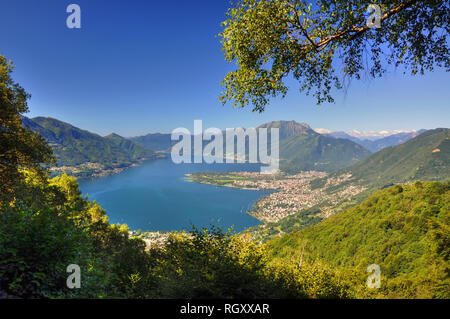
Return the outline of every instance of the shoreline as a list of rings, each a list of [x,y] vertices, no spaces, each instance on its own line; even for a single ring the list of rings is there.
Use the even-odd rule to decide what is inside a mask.
[[[194,176],[197,175],[207,174],[209,173],[204,173],[200,172],[198,173],[185,174],[185,178],[188,182],[192,182],[214,186],[219,187],[233,188],[235,189],[257,191],[269,191],[270,193],[260,198],[253,203],[252,209],[246,210],[246,214],[256,219],[264,225],[268,222],[266,219],[261,217],[256,211],[259,202],[267,198],[271,195],[275,193],[282,191],[276,188],[269,188],[251,187],[241,186],[233,184],[219,184],[215,181],[195,180]],[[218,176],[236,175],[254,174],[254,172],[211,172],[210,174],[214,174]],[[264,177],[268,177],[265,174]],[[255,174],[260,174],[259,172]]]
[[[294,175],[278,174],[269,176],[264,174],[245,172],[196,173],[188,178],[195,182],[217,186],[253,190],[262,190],[271,191],[271,193],[261,198],[255,202],[253,208],[246,213],[265,224],[274,223],[278,222],[287,217],[312,208],[317,207],[318,209],[315,215],[322,218],[328,218],[332,213],[332,209],[344,199],[349,199],[365,190],[364,187],[356,185],[348,185],[342,188],[337,192],[327,192],[327,188],[342,182],[340,178],[328,178],[325,186],[321,188],[313,189],[310,184],[314,179],[327,177],[327,173],[314,171],[305,171]],[[342,178],[349,178],[347,175]]]
[[[120,164],[124,166],[122,166],[107,168],[103,164],[99,163],[89,162],[83,163],[79,165],[73,166],[68,166],[54,167],[50,168],[51,177],[59,176],[65,173],[69,176],[75,177],[78,181],[83,181],[106,177],[115,175],[134,167],[138,167],[147,162],[155,160],[168,158],[162,153],[160,153],[151,158],[145,158],[139,159],[135,162],[126,164]]]
[[[246,210],[246,214],[254,218],[259,221],[263,226],[268,222],[263,219],[258,215],[253,213],[258,203],[266,198],[272,194],[281,191],[276,189],[262,189],[258,188],[244,187],[233,185],[228,184],[224,185],[217,184],[213,182],[194,180],[193,175],[202,174],[201,172],[199,173],[193,173],[185,174],[185,178],[186,182],[203,184],[218,187],[223,187],[243,190],[258,191],[270,191],[271,193],[263,196],[254,202],[251,210]],[[232,174],[247,173],[251,172],[228,172],[226,173],[218,173],[221,174]]]

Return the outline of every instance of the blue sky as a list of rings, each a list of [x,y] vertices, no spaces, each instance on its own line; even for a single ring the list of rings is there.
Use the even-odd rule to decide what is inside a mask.
[[[339,92],[335,95],[336,103],[317,106],[314,99],[298,92],[294,82],[289,83],[292,87],[286,99],[274,99],[264,114],[252,113],[251,108],[235,109],[230,105],[222,106],[218,99],[221,90],[220,83],[225,74],[234,68],[225,62],[218,37],[228,4],[227,0],[128,1],[120,0],[42,0],[38,1],[20,0],[1,0],[0,27],[2,34],[0,53],[13,61],[16,66],[13,76],[31,95],[29,116],[51,116],[88,130],[104,135],[114,132],[124,136],[132,136],[155,132],[169,132],[180,126],[192,129],[194,119],[202,119],[205,127],[217,127],[254,126],[273,120],[293,120],[309,123],[312,127],[347,131],[355,129],[364,131],[450,127],[450,105],[449,74],[442,70],[422,76],[403,75],[402,70],[389,69],[388,75],[382,79],[353,82],[346,94]],[[73,2],[81,6],[82,13],[82,28],[78,30],[66,28],[66,7]]]

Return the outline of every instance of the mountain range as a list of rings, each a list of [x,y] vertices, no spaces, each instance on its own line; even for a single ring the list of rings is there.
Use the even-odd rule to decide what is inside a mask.
[[[441,180],[449,177],[449,150],[448,129],[400,133],[373,141],[365,140],[367,142],[374,143],[385,148],[373,154],[352,136],[340,133],[328,134],[319,134],[307,124],[293,121],[273,121],[262,125],[257,128],[278,128],[280,139],[280,169],[288,174],[306,170],[332,172],[336,175],[350,172],[355,180],[362,184],[387,184],[418,179],[433,180]],[[114,133],[104,137],[76,127],[53,118],[45,117],[37,117],[32,119],[23,118],[24,125],[41,134],[53,148],[59,166],[74,166],[90,163],[97,163],[109,168],[126,167],[144,160],[157,157],[155,151],[170,151],[171,146],[177,141],[171,141],[171,134],[156,133],[127,139]],[[406,140],[408,142],[392,147],[387,144],[400,143]]]
[[[400,145],[388,147],[349,167],[332,173],[328,178],[336,178],[340,176],[348,174],[352,177],[344,182],[348,184],[352,182],[370,187],[378,188],[388,186],[393,184],[410,182],[416,180],[426,180],[445,181],[450,179],[450,130],[446,128],[440,128],[426,131],[414,138]]]
[[[342,131],[334,132],[325,132],[321,134],[336,138],[342,138],[347,139],[359,144],[372,152],[376,152],[384,148],[401,144],[417,136],[426,131],[427,130],[420,130],[416,131],[399,132],[399,131],[375,133],[361,133],[357,134],[353,131],[348,133]]]
[[[76,166],[88,163],[97,163],[107,169],[112,168],[125,167],[156,156],[154,152],[116,134],[112,134],[105,137],[78,128],[66,123],[53,118],[45,117],[37,117],[31,119],[24,117],[23,124],[33,130],[41,134],[48,142],[54,151],[58,166]]]
[[[365,150],[376,152],[384,148],[401,144],[425,132],[425,130],[368,132],[352,131],[348,133],[342,131],[336,132],[331,132],[327,130],[315,129],[314,131],[307,123],[298,123],[294,121],[274,121],[260,126],[256,129],[265,128],[276,127],[280,129],[280,150],[283,170],[290,172],[294,172],[298,170],[313,169],[317,170],[332,171],[349,165],[365,157],[369,154]],[[129,138],[134,142],[144,147],[157,151],[170,151],[170,148],[177,142],[171,141],[171,134],[156,133],[153,133],[142,136]],[[351,141],[361,146],[366,150],[356,147],[350,143],[342,141],[342,139]],[[330,137],[340,139],[340,141],[332,141],[324,137]],[[330,144],[331,148],[323,147]]]
[[[348,191],[360,189],[351,199],[342,198],[342,202],[337,202],[332,205],[333,211],[328,215],[338,213],[348,207],[358,204],[369,195],[375,191],[389,187],[397,184],[412,183],[416,181],[438,181],[445,182],[450,180],[450,130],[446,128],[428,130],[403,144],[385,148],[350,166],[333,172],[322,178],[312,180],[310,184],[312,191],[319,190],[329,195],[338,193],[338,199]],[[267,224],[263,227],[256,227],[250,231],[254,237],[262,238],[275,237],[281,233],[287,233],[301,229],[307,226],[319,222],[323,217],[323,209],[331,206],[324,195],[324,201],[308,209],[300,211],[277,222]]]
[[[445,128],[441,128],[427,131],[412,139],[405,143],[393,147],[389,147],[352,166],[349,170],[354,178],[358,179],[362,182],[367,181],[371,181],[374,183],[379,183],[378,181],[398,183],[416,180],[433,180],[444,181],[450,178],[450,130]]]
[[[261,125],[256,129],[263,128],[279,128],[280,140],[280,169],[288,173],[296,173],[300,171],[310,170],[330,172],[342,168],[347,167],[356,162],[370,155],[372,153],[360,145],[347,139],[334,138],[320,134],[315,131],[306,123],[298,123],[294,121],[276,121]]]

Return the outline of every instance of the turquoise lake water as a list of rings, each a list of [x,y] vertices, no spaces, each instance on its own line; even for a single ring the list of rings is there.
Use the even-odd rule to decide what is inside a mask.
[[[248,227],[257,225],[261,222],[245,213],[252,208],[255,201],[271,193],[267,191],[260,191],[236,189],[189,182],[185,178],[186,174],[197,172],[230,171],[259,171],[259,165],[251,164],[175,164],[169,159],[162,159],[147,162],[138,167],[131,168],[119,174],[102,178],[80,181],[80,187],[84,195],[88,195],[90,200],[96,200],[106,211],[111,223],[125,223],[135,230],[156,231],[191,230],[193,225],[198,228],[214,225],[226,228],[233,226],[235,231],[241,231]]]

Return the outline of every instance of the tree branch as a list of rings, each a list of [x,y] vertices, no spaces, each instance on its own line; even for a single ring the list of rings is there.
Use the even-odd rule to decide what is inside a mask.
[[[355,32],[355,34],[352,34],[348,39],[350,40],[361,34],[365,32],[370,29],[367,25],[362,27],[353,27],[350,29],[345,30],[324,39],[317,44],[317,48],[321,50],[321,47],[325,45],[326,46],[331,41],[337,39],[343,39],[347,34]],[[393,15],[394,15],[420,1],[418,0],[407,0],[385,13],[380,19],[381,22],[387,19]]]

